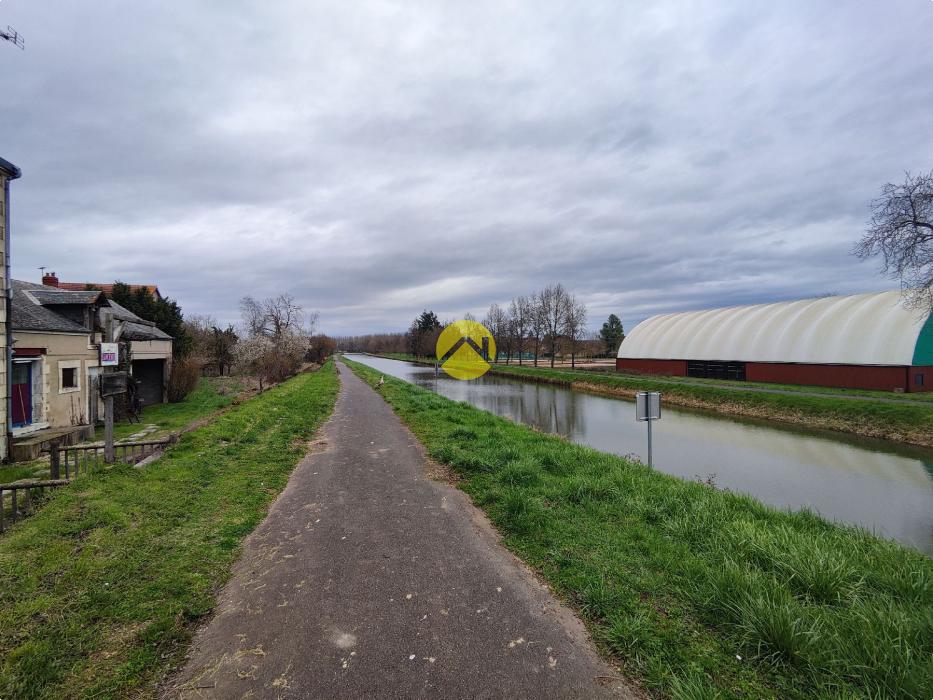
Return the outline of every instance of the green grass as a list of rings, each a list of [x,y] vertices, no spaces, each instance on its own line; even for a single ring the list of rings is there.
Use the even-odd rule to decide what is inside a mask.
[[[156,463],[141,471],[121,464],[59,490],[39,512],[0,536],[0,698],[49,698],[155,696],[154,684],[171,666],[180,663],[196,623],[213,610],[217,590],[228,577],[243,538],[262,520],[271,501],[279,493],[306,449],[306,443],[333,409],[338,384],[332,362],[315,374],[303,374],[217,417],[212,423],[188,433]]]
[[[115,424],[114,431],[115,440],[123,439],[139,431],[147,425],[157,425],[160,433],[180,430],[192,422],[231,404],[240,390],[240,379],[233,377],[202,377],[196,388],[182,402],[157,404],[144,407],[139,423],[130,423],[125,421]],[[103,440],[103,427],[98,427],[94,437],[99,440]]]
[[[450,465],[460,479],[459,484],[491,518],[509,548],[540,573],[583,617],[600,646],[655,694],[677,698],[933,698],[933,561],[914,551],[857,529],[834,525],[808,512],[788,513],[768,507],[753,499],[667,476],[637,463],[563,441],[389,377],[380,391],[437,461]],[[349,363],[368,382],[374,385],[382,374],[358,363]]]
[[[49,479],[49,463],[47,458],[21,462],[5,464],[0,464],[0,483],[8,483],[19,480],[37,478]]]
[[[148,435],[147,439],[154,439],[166,433],[181,430],[192,422],[206,417],[232,403],[241,389],[242,379],[232,377],[214,378],[201,378],[197,387],[182,402],[170,404],[158,404],[144,408],[139,423],[119,422],[114,427],[115,440],[125,439],[149,425],[158,425],[158,430]],[[6,464],[0,464],[0,484],[28,478],[49,478],[49,458],[45,456],[36,460]],[[99,426],[95,432],[95,439],[103,441],[103,428]]]
[[[803,390],[818,389],[814,387],[796,387],[800,392],[783,394],[753,389],[773,388],[769,385],[751,385],[752,389],[740,391],[730,387],[735,383],[718,383],[714,380],[684,380],[619,373],[607,373],[539,367],[496,364],[493,372],[515,378],[578,387],[584,383],[597,390],[622,394],[637,391],[661,391],[668,402],[738,415],[749,415],[868,436],[933,446],[933,400],[921,403],[911,401],[920,394],[905,395],[877,392],[862,398],[847,398],[828,391],[819,396],[803,394]],[[395,359],[414,360],[409,356],[393,355]],[[881,401],[877,398],[894,399]]]

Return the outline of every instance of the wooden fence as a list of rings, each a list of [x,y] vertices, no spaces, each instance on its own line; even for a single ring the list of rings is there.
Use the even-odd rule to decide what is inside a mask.
[[[50,479],[23,480],[7,484],[0,484],[0,533],[9,525],[33,513],[49,491],[66,485],[79,476],[90,474],[101,469],[105,466],[103,445],[74,446],[63,447],[53,443],[50,452]],[[115,444],[115,461],[135,463],[165,449],[177,441],[177,436],[172,435],[168,439]]]
[[[45,495],[45,490],[57,488],[70,483],[68,479],[58,479],[56,480],[25,480],[10,484],[0,484],[0,533],[6,529],[7,521],[11,524],[35,512],[36,507]],[[7,512],[7,501],[9,501],[9,512]],[[22,493],[22,498],[18,497]]]
[[[50,452],[50,475],[52,479],[64,478],[69,479],[83,474],[87,474],[104,466],[104,446],[99,444],[94,445],[61,447],[53,445]],[[163,450],[169,445],[177,441],[177,436],[171,436],[167,439],[147,441],[118,443],[114,444],[115,461],[134,463]]]

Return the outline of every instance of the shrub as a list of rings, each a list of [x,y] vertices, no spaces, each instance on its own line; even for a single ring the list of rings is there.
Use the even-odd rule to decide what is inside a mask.
[[[201,363],[194,358],[184,358],[173,361],[168,384],[168,402],[175,403],[183,401],[190,392],[197,386],[201,372]]]

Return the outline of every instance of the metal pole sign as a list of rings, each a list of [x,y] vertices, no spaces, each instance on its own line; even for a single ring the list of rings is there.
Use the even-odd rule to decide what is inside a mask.
[[[652,430],[651,425],[653,421],[661,419],[661,396],[660,392],[638,392],[636,395],[636,420],[646,422],[648,431],[648,438],[647,461],[648,465],[652,467]]]

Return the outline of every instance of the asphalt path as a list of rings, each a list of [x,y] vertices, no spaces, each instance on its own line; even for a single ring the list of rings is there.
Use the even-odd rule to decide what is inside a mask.
[[[436,698],[562,698],[639,697],[639,693],[596,653],[581,623],[500,543],[489,523],[462,492],[444,482],[416,439],[374,390],[343,366],[337,406],[320,439],[295,471],[263,523],[248,537],[231,579],[221,592],[216,615],[196,634],[187,663],[162,690],[167,698]]]

